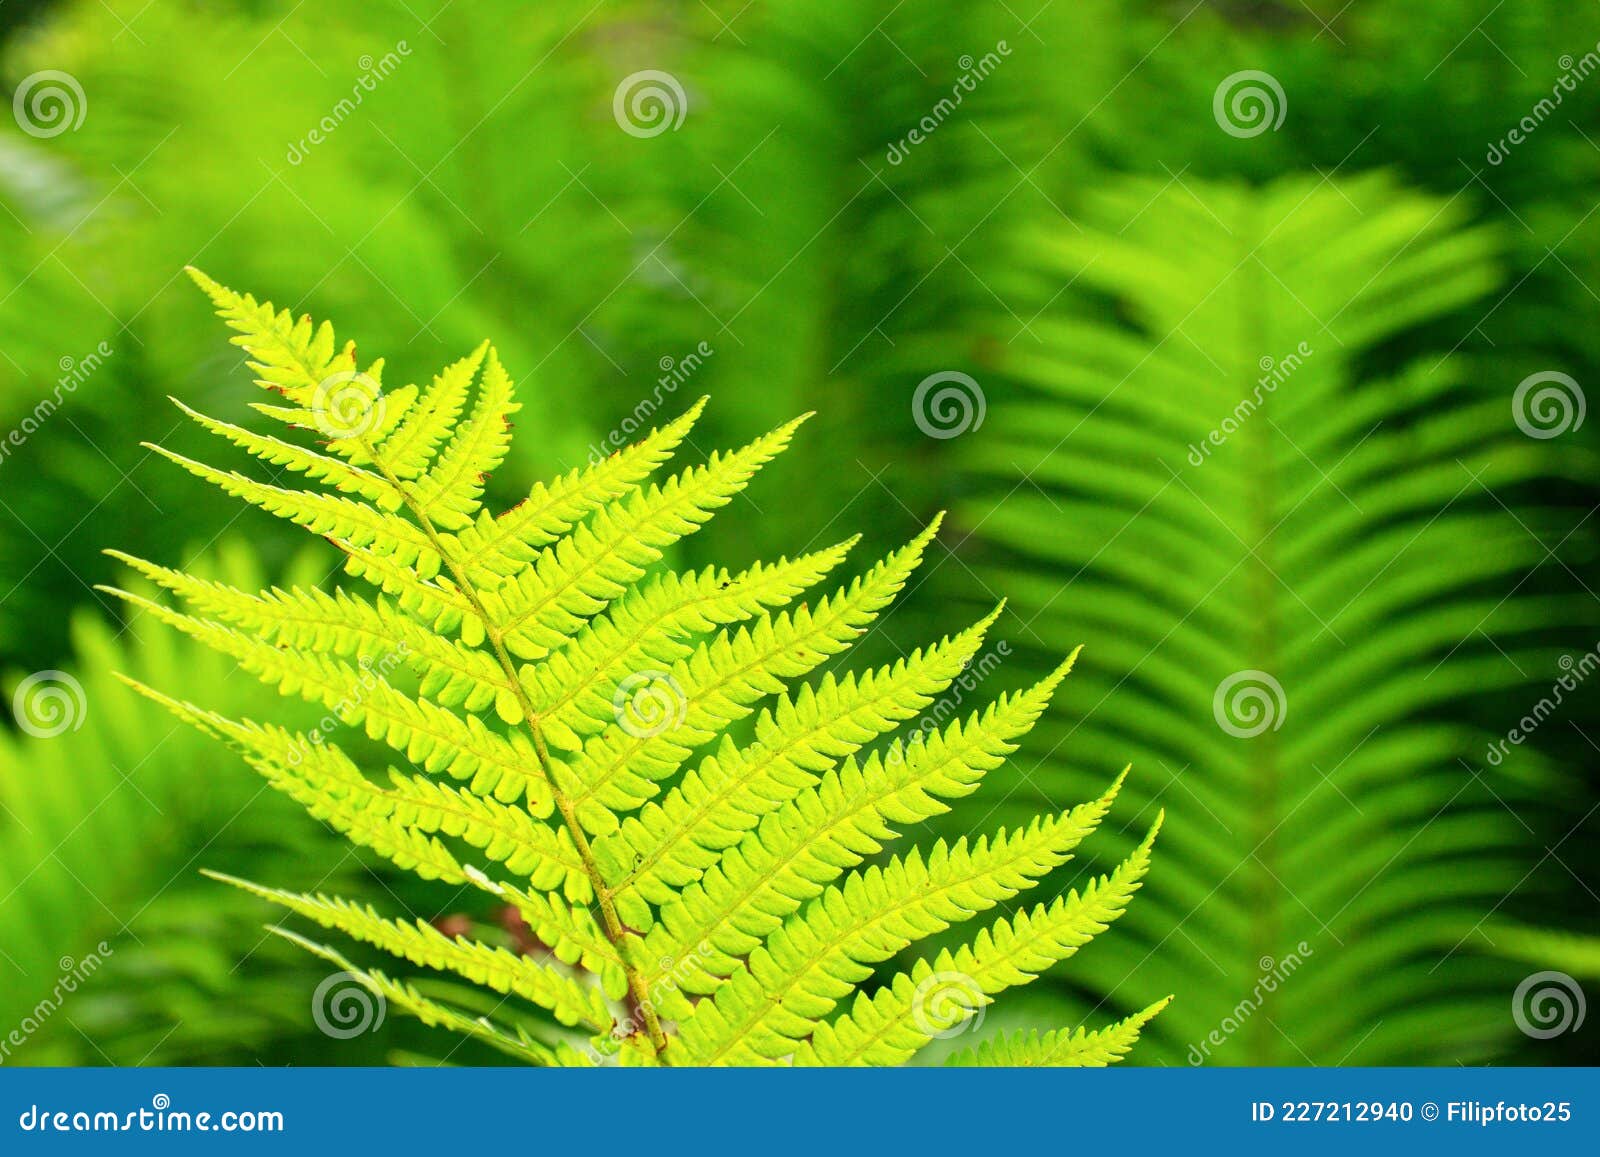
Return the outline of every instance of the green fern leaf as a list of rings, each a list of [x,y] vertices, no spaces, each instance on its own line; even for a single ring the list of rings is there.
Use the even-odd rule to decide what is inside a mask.
[[[235,447],[334,493],[270,484],[168,453],[186,471],[332,540],[346,553],[346,573],[378,587],[378,595],[296,588],[255,594],[126,557],[187,609],[115,589],[131,608],[222,652],[267,684],[329,710],[317,734],[235,720],[145,686],[142,693],[234,748],[275,787],[352,841],[421,876],[472,888],[519,913],[543,954],[533,958],[335,897],[226,881],[311,922],[418,966],[462,978],[549,1021],[548,1039],[471,1016],[406,982],[350,966],[335,950],[294,937],[401,1011],[475,1037],[530,1063],[727,1064],[817,1059],[836,1042],[862,1059],[897,1064],[916,1051],[897,1004],[905,979],[868,996],[871,970],[918,942],[1016,899],[1061,866],[1107,815],[1122,781],[1099,799],[1048,818],[863,864],[898,838],[897,828],[944,812],[1010,756],[1044,710],[1072,660],[1029,689],[951,723],[941,703],[1001,613],[882,669],[808,677],[845,656],[892,605],[935,540],[940,523],[815,603],[795,602],[842,564],[854,541],[775,563],[680,572],[664,566],[666,553],[736,498],[793,437],[802,419],[656,482],[648,480],[685,439],[702,406],[608,459],[533,490],[526,502],[497,518],[481,507],[485,476],[507,456],[513,382],[488,346],[443,371],[426,390],[383,391],[378,362],[364,371],[331,332],[200,278],[263,382],[289,402],[257,409],[328,435],[324,454],[185,411]],[[982,930],[971,946],[936,959],[971,971],[983,1001],[1063,960],[1119,914],[1148,865],[1149,841],[1111,878]],[[397,753],[386,783],[368,776],[350,755],[361,732]],[[1129,1022],[1071,1047],[1080,1058],[1120,1055],[1140,1027]],[[883,1041],[857,1047],[851,1016],[880,1015]],[[825,1018],[854,993],[855,1008],[830,1025]],[[573,1050],[572,1030],[593,1034],[586,1053]]]
[[[1491,737],[1447,721],[1468,699],[1519,687],[1540,664],[1531,623],[1567,620],[1562,607],[1535,604],[1523,584],[1544,553],[1499,497],[1538,485],[1556,459],[1517,431],[1507,389],[1485,389],[1451,359],[1425,356],[1387,381],[1363,376],[1374,346],[1421,340],[1412,328],[1467,306],[1495,284],[1495,239],[1460,209],[1372,175],[1328,181],[1294,176],[1264,187],[1127,180],[1097,191],[1077,228],[1034,237],[1033,264],[1050,286],[1086,285],[1098,296],[1035,318],[1006,367],[1015,380],[991,394],[988,424],[961,448],[982,495],[959,513],[981,547],[984,582],[1003,582],[1040,648],[1021,662],[1042,667],[1085,630],[1104,640],[1072,706],[1041,722],[1040,732],[1072,743],[1034,774],[1046,792],[1074,794],[1092,781],[1080,764],[1129,754],[1146,770],[1129,802],[1170,807],[1162,875],[1111,944],[1082,963],[1074,977],[1126,1013],[1176,989],[1183,997],[1154,1027],[1148,1054],[1167,1063],[1476,1063],[1513,1029],[1504,1002],[1517,977],[1465,951],[1474,928],[1526,875],[1528,829],[1516,819],[1539,773],[1511,777],[1482,766]],[[1262,984],[1274,991],[1236,1033],[1217,1031]],[[1003,780],[991,798],[1007,823],[1018,819],[1000,798],[1016,781]],[[1292,985],[1273,979],[1282,961],[1296,968]]]

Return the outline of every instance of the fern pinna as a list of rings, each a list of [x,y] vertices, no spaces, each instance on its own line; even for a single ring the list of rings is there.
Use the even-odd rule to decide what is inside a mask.
[[[610,458],[533,488],[526,501],[495,517],[481,507],[485,478],[507,455],[514,386],[487,344],[419,388],[383,389],[381,360],[363,368],[331,332],[195,274],[277,401],[255,409],[325,440],[320,451],[182,409],[205,428],[283,472],[303,474],[321,488],[290,489],[151,448],[239,498],[329,538],[376,594],[294,588],[254,594],[122,555],[128,564],[178,597],[189,613],[125,591],[119,597],[226,654],[267,683],[327,707],[324,727],[310,734],[220,715],[145,686],[138,689],[237,749],[270,783],[355,842],[428,879],[481,890],[522,915],[540,948],[522,954],[345,900],[228,881],[323,927],[533,1006],[556,1023],[541,1032],[470,1014],[406,981],[354,966],[336,950],[281,931],[356,976],[391,1006],[540,1064],[589,1064],[606,1057],[647,1064],[897,1064],[973,1019],[996,995],[1068,957],[1122,912],[1147,869],[1154,830],[1116,870],[1046,904],[1015,908],[1010,902],[1061,864],[1107,813],[1121,780],[1096,800],[1010,830],[866,863],[905,827],[944,811],[1017,748],[1071,666],[965,720],[874,746],[925,710],[963,671],[999,612],[888,667],[791,685],[847,652],[908,582],[938,525],[815,604],[792,603],[842,563],[853,542],[741,571],[662,569],[663,552],[729,502],[791,439],[798,421],[653,485],[646,480],[685,439],[701,405]],[[965,1063],[1104,1064],[1124,1056],[1155,1007],[1105,1029],[1003,1038],[955,1058]],[[867,991],[862,983],[914,942],[996,907],[1004,910],[965,946],[918,961]],[[379,783],[328,735],[342,723],[404,755]]]

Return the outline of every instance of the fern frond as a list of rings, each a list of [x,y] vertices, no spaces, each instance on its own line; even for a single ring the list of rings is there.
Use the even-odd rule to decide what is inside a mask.
[[[1004,697],[982,714],[906,745],[897,739],[886,756],[875,752],[861,765],[850,757],[838,772],[828,772],[816,786],[793,794],[782,808],[768,815],[697,882],[660,908],[659,923],[647,940],[654,954],[668,959],[698,948],[694,966],[677,980],[689,991],[710,992],[791,913],[849,868],[878,851],[897,835],[891,823],[919,823],[949,808],[942,800],[970,794],[987,772],[1000,765],[1044,709],[1070,663],[1025,693]],[[1109,794],[1093,806],[1108,805],[1121,785],[1120,777]]]
[[[513,386],[492,346],[488,351],[484,374],[471,416],[456,430],[435,468],[428,473],[416,499],[420,517],[447,528],[456,529],[471,525],[472,516],[477,512],[486,477],[503,462],[510,445],[510,419],[521,407],[512,397]]]
[[[859,994],[851,1011],[830,1024],[819,1025],[797,1055],[796,1063],[835,1065],[865,1064],[878,1066],[902,1063],[935,1037],[957,1028],[1004,989],[1034,981],[1045,969],[1069,957],[1121,915],[1149,868],[1151,846],[1162,822],[1160,818],[1145,839],[1113,872],[1054,902],[997,922],[953,953],[943,950],[932,963],[919,959],[909,973],[901,973],[873,997]]]
[[[1056,1030],[1043,1033],[1033,1030],[983,1042],[974,1049],[955,1054],[945,1063],[953,1067],[1104,1067],[1124,1059],[1137,1041],[1142,1028],[1170,1003],[1170,997],[1157,1002],[1113,1025],[1097,1031],[1079,1027],[1075,1032]]]
[[[714,455],[706,465],[690,468],[659,486],[636,492],[633,499],[597,510],[589,521],[544,550],[487,601],[493,628],[504,637],[508,649],[522,659],[540,659],[565,645],[570,635],[641,579],[647,567],[659,561],[667,547],[695,530],[746,486],[753,474],[785,448],[803,419],[794,420],[732,454]]]
[[[427,1025],[442,1027],[458,1034],[482,1041],[516,1060],[541,1067],[586,1067],[589,1061],[566,1045],[552,1046],[532,1038],[520,1030],[514,1033],[482,1016],[472,1016],[427,997],[412,985],[392,979],[380,971],[361,969],[335,950],[281,927],[269,926],[267,931],[330,963],[358,982],[387,1006],[402,1010]]]
[[[841,565],[855,540],[774,563],[679,572],[663,565],[667,552],[734,500],[790,441],[803,418],[653,483],[648,480],[685,438],[702,405],[610,458],[561,478],[499,518],[481,508],[483,477],[507,456],[512,380],[487,344],[419,390],[382,394],[377,364],[363,372],[331,333],[202,279],[264,382],[291,404],[263,408],[294,426],[329,425],[320,395],[330,379],[350,387],[369,421],[335,429],[322,454],[193,414],[233,446],[335,494],[270,483],[163,452],[194,475],[333,540],[346,554],[345,571],[380,588],[375,596],[294,587],[255,594],[119,554],[186,608],[109,587],[132,608],[223,653],[265,683],[330,711],[315,734],[232,719],[155,690],[140,689],[184,720],[230,744],[275,787],[350,839],[422,877],[470,887],[517,912],[551,959],[528,958],[336,897],[226,882],[399,958],[523,1000],[558,1026],[595,1032],[594,1049],[632,1064],[767,1063],[805,1055],[832,1030],[823,1019],[895,954],[1038,886],[1106,816],[1122,781],[1096,801],[988,835],[942,841],[865,866],[908,826],[947,810],[1017,749],[1072,664],[955,722],[941,702],[975,657],[1000,608],[966,630],[864,674],[828,671],[889,611],[934,543],[941,521],[815,603],[797,601]],[[1148,858],[1062,902],[993,926],[961,957],[995,993],[1061,960],[1118,913]],[[364,984],[413,1016],[471,1034],[538,1064],[572,1061],[564,1049],[468,1016],[378,972],[356,972]],[[401,757],[385,780],[370,776],[332,733],[343,727],[384,743]],[[870,1056],[911,1054],[901,1030]]]
[[[463,937],[449,937],[421,919],[410,924],[381,917],[372,907],[322,895],[298,894],[260,886],[221,873],[207,872],[209,876],[310,919],[328,929],[339,931],[418,965],[449,972],[503,995],[514,995],[550,1012],[563,1026],[585,1025],[597,1032],[609,1027],[611,1016],[600,991],[555,968],[501,948],[487,946]]]
[[[585,747],[568,765],[566,789],[581,822],[596,836],[616,829],[616,815],[633,811],[654,795],[660,782],[678,771],[693,748],[715,737],[731,723],[746,716],[759,698],[782,690],[784,680],[802,676],[852,644],[901,589],[937,529],[937,521],[909,544],[845,590],[820,602],[815,613],[804,609],[759,620],[754,628],[721,634],[666,673],[669,685],[680,689],[682,711],[669,727],[641,726],[625,717]]]
[[[1164,834],[1163,872],[1113,942],[1078,964],[1068,1008],[1085,985],[1123,1015],[1172,990],[1182,997],[1151,1029],[1143,1048],[1168,1064],[1199,1057],[1232,1064],[1406,1064],[1486,1061],[1513,1027],[1503,1010],[1514,972],[1455,949],[1526,874],[1529,831],[1513,817],[1537,803],[1539,768],[1477,770],[1495,737],[1459,723],[1470,704],[1523,685],[1547,661],[1533,626],[1571,617],[1526,581],[1545,553],[1505,503],[1574,465],[1519,432],[1504,389],[1425,349],[1427,324],[1469,306],[1496,281],[1496,240],[1456,204],[1407,191],[1376,173],[1324,182],[1295,175],[1266,185],[1126,180],[1095,191],[1077,228],[1033,237],[1031,263],[1050,287],[1088,286],[1091,297],[1065,293],[1013,344],[1005,393],[995,389],[982,437],[961,443],[979,494],[957,517],[975,533],[984,583],[1003,583],[1038,645],[1019,652],[1021,666],[1040,670],[1086,631],[1103,641],[1074,701],[1040,723],[1041,734],[1072,741],[1031,775],[1046,793],[1073,796],[1094,782],[1081,763],[1130,758],[1146,769],[1130,804],[1183,798]],[[1213,1055],[1207,1037],[1280,962],[1293,957],[1295,977]],[[1389,379],[1370,375],[1377,344],[1419,351]],[[999,818],[1016,823],[1010,780],[993,783]]]
[[[534,558],[539,550],[568,532],[582,517],[630,493],[636,485],[666,462],[687,436],[707,403],[703,397],[683,416],[597,464],[570,473],[549,484],[535,484],[527,498],[497,517],[482,513],[473,527],[460,532],[462,550],[486,569],[498,574],[512,574]]]
[[[735,577],[715,568],[685,575],[666,574],[625,596],[613,610],[592,620],[571,642],[543,663],[521,667],[520,674],[553,745],[572,752],[581,751],[585,737],[602,730],[613,713],[607,710],[620,683],[637,672],[669,668],[694,652],[693,639],[717,627],[730,625],[787,605],[840,564],[856,539],[792,561],[755,565]]]
[[[399,508],[399,500],[384,480],[342,459],[329,456],[207,416],[191,408],[178,399],[172,398],[173,405],[198,424],[267,463],[295,471],[376,504],[382,509],[391,512]]]
[[[439,451],[440,445],[449,434],[471,391],[476,374],[490,348],[486,341],[471,354],[446,367],[421,394],[416,402],[387,436],[372,440],[382,443],[387,467],[394,476],[409,480],[422,476]],[[358,456],[370,459],[372,454],[358,450]]]
[[[218,470],[151,443],[145,447],[227,492],[266,511],[340,543],[368,549],[415,569],[421,578],[430,578],[439,571],[442,559],[421,529],[406,520],[345,497],[284,488],[254,481],[238,473]]]
[[[662,904],[693,881],[789,795],[814,786],[823,772],[927,708],[956,678],[979,649],[986,632],[1000,613],[1000,607],[968,630],[884,668],[836,680],[830,673],[815,688],[806,684],[793,700],[786,694],[757,720],[754,743],[741,748],[728,738],[658,804],[651,803],[596,845],[596,860],[616,883],[620,898]]]
[[[1002,829],[990,842],[981,838],[969,849],[964,840],[951,847],[938,842],[925,859],[916,852],[847,876],[841,885],[829,887],[800,914],[765,940],[717,991],[709,1008],[699,1009],[684,1028],[683,1039],[695,1060],[711,1064],[726,1057],[731,1063],[786,1057],[816,1030],[819,1020],[872,973],[870,966],[886,960],[911,944],[1011,898],[1060,865],[1099,821],[1103,806],[1042,821],[1008,836]]]
[[[269,590],[258,596],[219,583],[203,580],[113,550],[106,552],[176,594],[205,615],[283,647],[316,650],[360,660],[401,659],[422,677],[421,692],[447,708],[460,705],[474,712],[492,704],[507,723],[521,722],[511,682],[490,656],[433,632],[381,601],[374,604],[343,590],[331,595],[316,589]],[[101,587],[107,593],[121,596],[114,588]]]
[[[385,742],[425,769],[472,782],[473,789],[504,801],[526,799],[533,813],[543,819],[552,813],[551,794],[527,740],[514,732],[510,740],[485,726],[475,715],[460,716],[429,701],[417,700],[401,692],[370,667],[354,666],[318,653],[281,647],[209,621],[185,615],[137,595],[107,587],[107,591],[235,659],[242,668],[287,695],[297,695],[327,707],[349,726],[363,726],[368,736]]]

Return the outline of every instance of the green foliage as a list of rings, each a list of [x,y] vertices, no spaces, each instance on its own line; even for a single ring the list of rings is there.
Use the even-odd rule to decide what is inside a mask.
[[[245,501],[329,538],[379,594],[273,589],[260,595],[130,559],[193,613],[120,589],[112,592],[402,755],[387,784],[371,779],[327,736],[236,719],[132,681],[183,719],[231,744],[276,787],[348,837],[424,878],[481,891],[517,909],[544,949],[524,955],[337,898],[229,881],[300,916],[412,963],[455,975],[548,1014],[547,1028],[531,1032],[468,1013],[377,970],[358,969],[332,948],[302,943],[353,972],[391,1005],[539,1064],[582,1064],[619,1050],[627,1062],[657,1064],[898,1064],[1071,954],[1120,915],[1147,871],[1157,824],[1116,869],[1047,904],[1013,910],[1010,903],[1064,863],[1110,809],[1122,780],[1093,802],[990,835],[933,844],[869,864],[905,827],[945,812],[1005,761],[1047,706],[1071,659],[1030,688],[944,728],[885,741],[951,685],[997,615],[883,669],[796,683],[842,655],[879,619],[920,563],[938,523],[830,596],[792,605],[840,564],[851,543],[735,573],[661,570],[662,553],[730,503],[790,440],[799,421],[653,484],[646,480],[686,438],[701,406],[608,459],[534,488],[524,502],[497,517],[481,507],[484,477],[505,459],[517,401],[495,351],[485,345],[420,388],[384,389],[382,361],[362,366],[331,331],[196,275],[277,401],[256,410],[326,437],[321,451],[193,414],[209,430],[278,469],[269,483],[166,453],[178,464]],[[1096,1036],[1017,1044],[1032,1063],[1107,1063],[1124,1055],[1142,1020]],[[1004,905],[970,942],[914,964],[873,991],[864,981],[908,945]],[[278,486],[283,471],[306,475],[320,490]],[[733,734],[766,701],[745,742]]]
[[[219,896],[195,877],[197,864],[208,863],[237,872],[282,874],[311,858],[323,863],[330,885],[354,887],[354,861],[332,858],[339,846],[315,825],[300,822],[291,805],[240,777],[217,773],[214,746],[121,684],[116,671],[161,684],[191,682],[209,687],[218,705],[232,712],[262,711],[275,697],[252,682],[232,678],[230,660],[148,622],[115,631],[98,616],[84,611],[72,626],[77,663],[70,672],[54,672],[14,700],[21,681],[11,680],[5,699],[20,703],[40,734],[0,732],[0,974],[0,1024],[24,1037],[21,1045],[4,1038],[6,1064],[225,1064],[242,1046],[265,1058],[288,1055],[314,1033],[303,1014],[321,971],[260,933],[257,909],[243,897]],[[239,548],[223,549],[216,574],[231,583],[259,584],[261,568]],[[317,574],[301,565],[298,577],[313,582]]]
[[[1600,980],[1600,937],[1556,930],[1502,925],[1486,933],[1486,938],[1496,950],[1514,959],[1543,968],[1559,969],[1576,977]]]
[[[967,461],[991,480],[990,494],[961,512],[966,528],[989,546],[986,581],[1007,583],[1027,641],[1048,650],[1082,636],[1098,642],[1070,710],[1042,725],[1052,753],[1031,780],[1046,797],[1080,788],[1088,767],[1125,750],[1148,772],[1130,794],[1142,806],[1171,807],[1166,872],[1129,923],[1136,928],[1073,975],[1126,1009],[1177,988],[1185,999],[1159,1022],[1157,1052],[1173,1063],[1386,1063],[1466,1060],[1494,1052],[1511,1029],[1504,1003],[1515,978],[1467,943],[1477,922],[1527,876],[1531,758],[1485,769],[1487,737],[1450,719],[1466,699],[1526,686],[1529,668],[1554,660],[1531,646],[1529,629],[1564,613],[1557,604],[1507,595],[1545,553],[1499,494],[1549,469],[1548,451],[1516,430],[1508,390],[1489,390],[1436,354],[1382,379],[1363,372],[1372,351],[1494,285],[1493,240],[1450,207],[1373,176],[1333,184],[1295,177],[1259,190],[1198,182],[1124,182],[1101,194],[1083,229],[1034,238],[1042,275],[1104,295],[1106,310],[1056,311],[1014,338],[1015,394],[998,403]]]

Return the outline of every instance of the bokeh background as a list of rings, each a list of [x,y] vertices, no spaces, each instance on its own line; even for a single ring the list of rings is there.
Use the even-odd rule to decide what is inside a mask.
[[[394,1019],[351,1037],[320,1031],[311,1007],[328,967],[264,935],[265,906],[199,876],[200,868],[351,895],[491,936],[499,915],[383,869],[263,786],[241,762],[125,690],[114,671],[177,687],[229,714],[281,718],[294,710],[217,657],[124,615],[95,585],[127,581],[106,546],[245,582],[324,581],[332,553],[211,491],[140,446],[194,447],[168,397],[247,422],[248,374],[182,266],[338,324],[398,380],[419,378],[492,336],[522,388],[518,439],[491,492],[502,501],[710,395],[697,452],[748,438],[804,410],[819,416],[749,496],[682,548],[680,562],[737,564],[863,531],[863,558],[905,541],[937,510],[952,512],[920,583],[865,644],[884,661],[1009,599],[993,651],[940,711],[966,711],[1085,645],[1060,704],[974,803],[926,838],[1008,825],[1135,770],[1107,832],[1060,879],[1062,889],[1124,851],[1160,806],[1170,815],[1150,882],[1117,928],[981,1028],[1104,1022],[1174,993],[1135,1064],[1595,1063],[1600,1026],[1581,1012],[1600,984],[1600,605],[1597,426],[1585,407],[1600,367],[1600,8],[1556,0],[1253,0],[864,0],[184,2],[0,2],[0,755],[0,1036],[5,1064],[478,1062],[478,1051]]]

